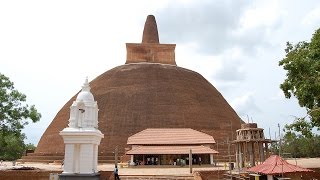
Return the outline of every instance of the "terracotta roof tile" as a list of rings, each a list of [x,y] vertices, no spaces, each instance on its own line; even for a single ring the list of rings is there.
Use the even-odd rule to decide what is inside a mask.
[[[207,134],[194,130],[190,128],[150,128],[142,131],[128,138],[127,144],[130,145],[153,145],[151,144],[158,145],[180,145],[185,144],[183,145],[204,144],[211,144],[215,143],[215,141],[213,137]]]
[[[313,171],[311,170],[297,166],[290,164],[279,156],[275,155],[272,155],[261,164],[248,169],[247,171],[252,172],[270,175],[275,174],[287,173],[298,172],[304,172]]]
[[[197,146],[139,146],[125,153],[128,155],[141,154],[189,154],[190,150],[191,148],[192,150],[192,154],[216,154],[219,152],[208,147],[200,145]]]

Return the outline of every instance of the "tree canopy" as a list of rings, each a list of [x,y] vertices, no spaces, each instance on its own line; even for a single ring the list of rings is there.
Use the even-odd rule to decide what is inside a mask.
[[[25,139],[25,135],[21,131],[30,121],[35,122],[39,121],[41,117],[41,114],[37,112],[37,110],[34,105],[29,106],[29,105],[25,103],[26,99],[26,95],[23,94],[14,88],[14,83],[10,81],[8,77],[0,73],[0,159],[8,160],[12,160],[20,157],[25,147],[23,140]]]
[[[312,127],[320,127],[320,29],[317,29],[313,35],[310,42],[303,41],[296,44],[293,44],[287,41],[286,50],[285,48],[286,56],[279,62],[279,66],[281,66],[287,71],[286,78],[280,86],[284,93],[286,98],[291,98],[293,95],[297,98],[300,106],[306,108],[308,115],[305,117],[297,118],[295,122],[290,125],[289,129],[308,134],[307,131],[309,127],[311,133]]]
[[[293,131],[288,131],[287,130],[283,138],[282,150],[284,154],[285,153],[291,154],[292,157],[299,157],[297,158],[306,157],[320,157],[320,136],[316,134],[312,134],[308,136],[305,136],[301,134],[297,134]]]

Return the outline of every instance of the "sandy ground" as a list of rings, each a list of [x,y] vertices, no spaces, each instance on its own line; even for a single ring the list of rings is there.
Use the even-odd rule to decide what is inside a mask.
[[[320,158],[302,158],[296,159],[292,158],[290,159],[285,159],[291,164],[296,165],[306,168],[320,168]]]
[[[134,166],[136,167],[125,167],[119,168],[119,175],[139,175],[143,174],[148,175],[190,175],[190,170],[188,166],[182,167],[151,167],[153,166],[145,167],[140,167]],[[53,170],[62,171],[62,167],[61,164],[57,164],[29,163],[25,163],[23,164],[17,163],[14,167],[12,162],[3,162],[0,165],[0,170],[4,170],[9,169],[23,167],[33,167],[38,168],[42,170]],[[288,162],[292,164],[297,164],[299,166],[307,168],[320,168],[320,158],[302,158],[300,159],[287,159]],[[224,164],[218,164],[218,167],[208,166],[199,166],[195,165],[193,168],[193,171],[202,171],[221,170],[225,170]],[[97,168],[101,171],[113,171],[114,165],[112,164],[99,164]]]
[[[149,175],[190,175],[190,171],[189,166],[179,167],[162,167],[160,168],[156,166],[152,167],[151,166],[147,167],[140,167],[137,166],[133,167],[119,167],[119,174],[122,175],[142,175],[140,174]],[[58,171],[62,171],[63,167],[59,164],[49,163],[51,164],[35,163],[23,163],[25,164],[17,163],[14,167],[12,162],[3,162],[0,166],[0,171],[9,169],[25,167],[31,167],[38,168],[41,170]],[[224,168],[221,164],[221,166],[214,167],[210,166],[200,166],[196,165],[193,167],[193,171],[200,171],[219,170],[223,170]],[[98,170],[101,171],[113,171],[114,167],[114,164],[99,164],[98,166]]]

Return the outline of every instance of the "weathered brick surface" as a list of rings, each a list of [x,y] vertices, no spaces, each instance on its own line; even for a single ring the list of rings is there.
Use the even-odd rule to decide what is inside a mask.
[[[159,38],[157,25],[155,17],[152,15],[148,15],[146,20],[143,32],[142,43],[159,43]]]
[[[0,171],[0,180],[48,180],[50,176],[50,173],[55,173],[60,174],[63,172],[61,171],[54,171],[36,170],[4,170]],[[113,171],[100,171],[100,180],[114,180]]]
[[[194,173],[195,175],[195,179],[198,180],[213,180],[224,179],[224,175],[226,172],[226,170],[217,170],[215,171],[198,171]]]
[[[99,128],[104,135],[99,148],[99,156],[114,152],[115,146],[119,146],[119,151],[123,153],[128,137],[147,128],[191,128],[208,134],[214,137],[217,142],[225,141],[228,138],[235,137],[235,130],[240,129],[240,121],[238,116],[215,87],[199,74],[193,71],[179,67],[170,65],[138,63],[140,64],[129,64],[116,67],[100,75],[90,83],[91,91],[94,95],[99,107]],[[36,155],[52,155],[64,153],[64,144],[59,132],[68,125],[70,105],[75,99],[75,95],[63,106],[44,133],[39,143],[35,152]],[[227,154],[227,145],[219,145],[218,151],[223,155]]]
[[[241,129],[255,128],[257,128],[257,123],[243,123],[245,124],[241,124]]]
[[[223,97],[208,81],[199,74],[190,70],[175,66],[175,44],[159,44],[159,39],[156,22],[154,16],[150,15],[147,19],[144,30],[142,44],[127,43],[127,58],[126,65],[119,66],[104,73],[91,82],[91,90],[97,100],[99,108],[99,128],[104,135],[99,148],[99,158],[112,153],[117,145],[120,153],[124,151],[128,137],[145,129],[150,128],[191,128],[213,136],[218,143],[235,138],[235,130],[240,129],[240,119]],[[58,113],[41,138],[33,157],[44,156],[52,156],[64,153],[64,146],[62,138],[59,136],[59,132],[67,126],[69,117],[69,109],[76,96],[73,96],[63,107]],[[219,151],[222,157],[227,154],[227,146],[225,143],[219,146]]]
[[[143,62],[156,63],[167,64],[176,65],[175,58],[175,44],[166,44],[146,43],[139,44],[133,43],[128,43],[126,44],[127,52],[127,57],[126,64],[133,63]]]
[[[0,179],[3,180],[48,180],[50,176],[50,173],[61,173],[61,171],[51,171],[33,170],[3,170],[1,171],[0,172]]]

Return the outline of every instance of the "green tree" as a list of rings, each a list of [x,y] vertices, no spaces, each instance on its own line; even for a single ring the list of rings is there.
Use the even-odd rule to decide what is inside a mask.
[[[35,150],[36,148],[37,147],[33,144],[29,143],[30,144],[26,144],[25,147],[26,150]]]
[[[313,35],[311,42],[302,41],[294,45],[287,41],[287,46],[285,50],[286,54],[285,58],[279,62],[279,66],[283,66],[284,70],[287,70],[286,78],[280,86],[284,93],[286,98],[290,98],[294,96],[298,99],[299,105],[306,108],[308,115],[305,117],[299,118],[291,125],[291,129],[300,132],[307,134],[308,127],[320,127],[320,60],[320,29],[317,29]],[[304,126],[308,126],[307,128]]]
[[[295,132],[290,131],[286,131],[285,135],[283,139],[282,148],[284,153],[288,153],[292,155],[292,157],[296,157],[300,158],[301,157],[319,157],[320,155],[320,136],[315,134],[311,134],[313,135],[307,137]]]
[[[0,159],[8,160],[12,160],[21,157],[22,153],[25,148],[23,141],[25,139],[25,135],[20,131],[30,122],[28,121],[36,122],[40,120],[41,116],[37,111],[34,105],[30,106],[25,103],[26,99],[26,96],[15,89],[13,82],[10,81],[8,77],[0,73]]]
[[[0,141],[1,149],[0,158],[6,160],[15,160],[21,157],[24,151],[25,151],[25,147],[24,140],[25,136],[23,134],[7,133],[6,135],[2,134],[1,135],[2,139]]]

